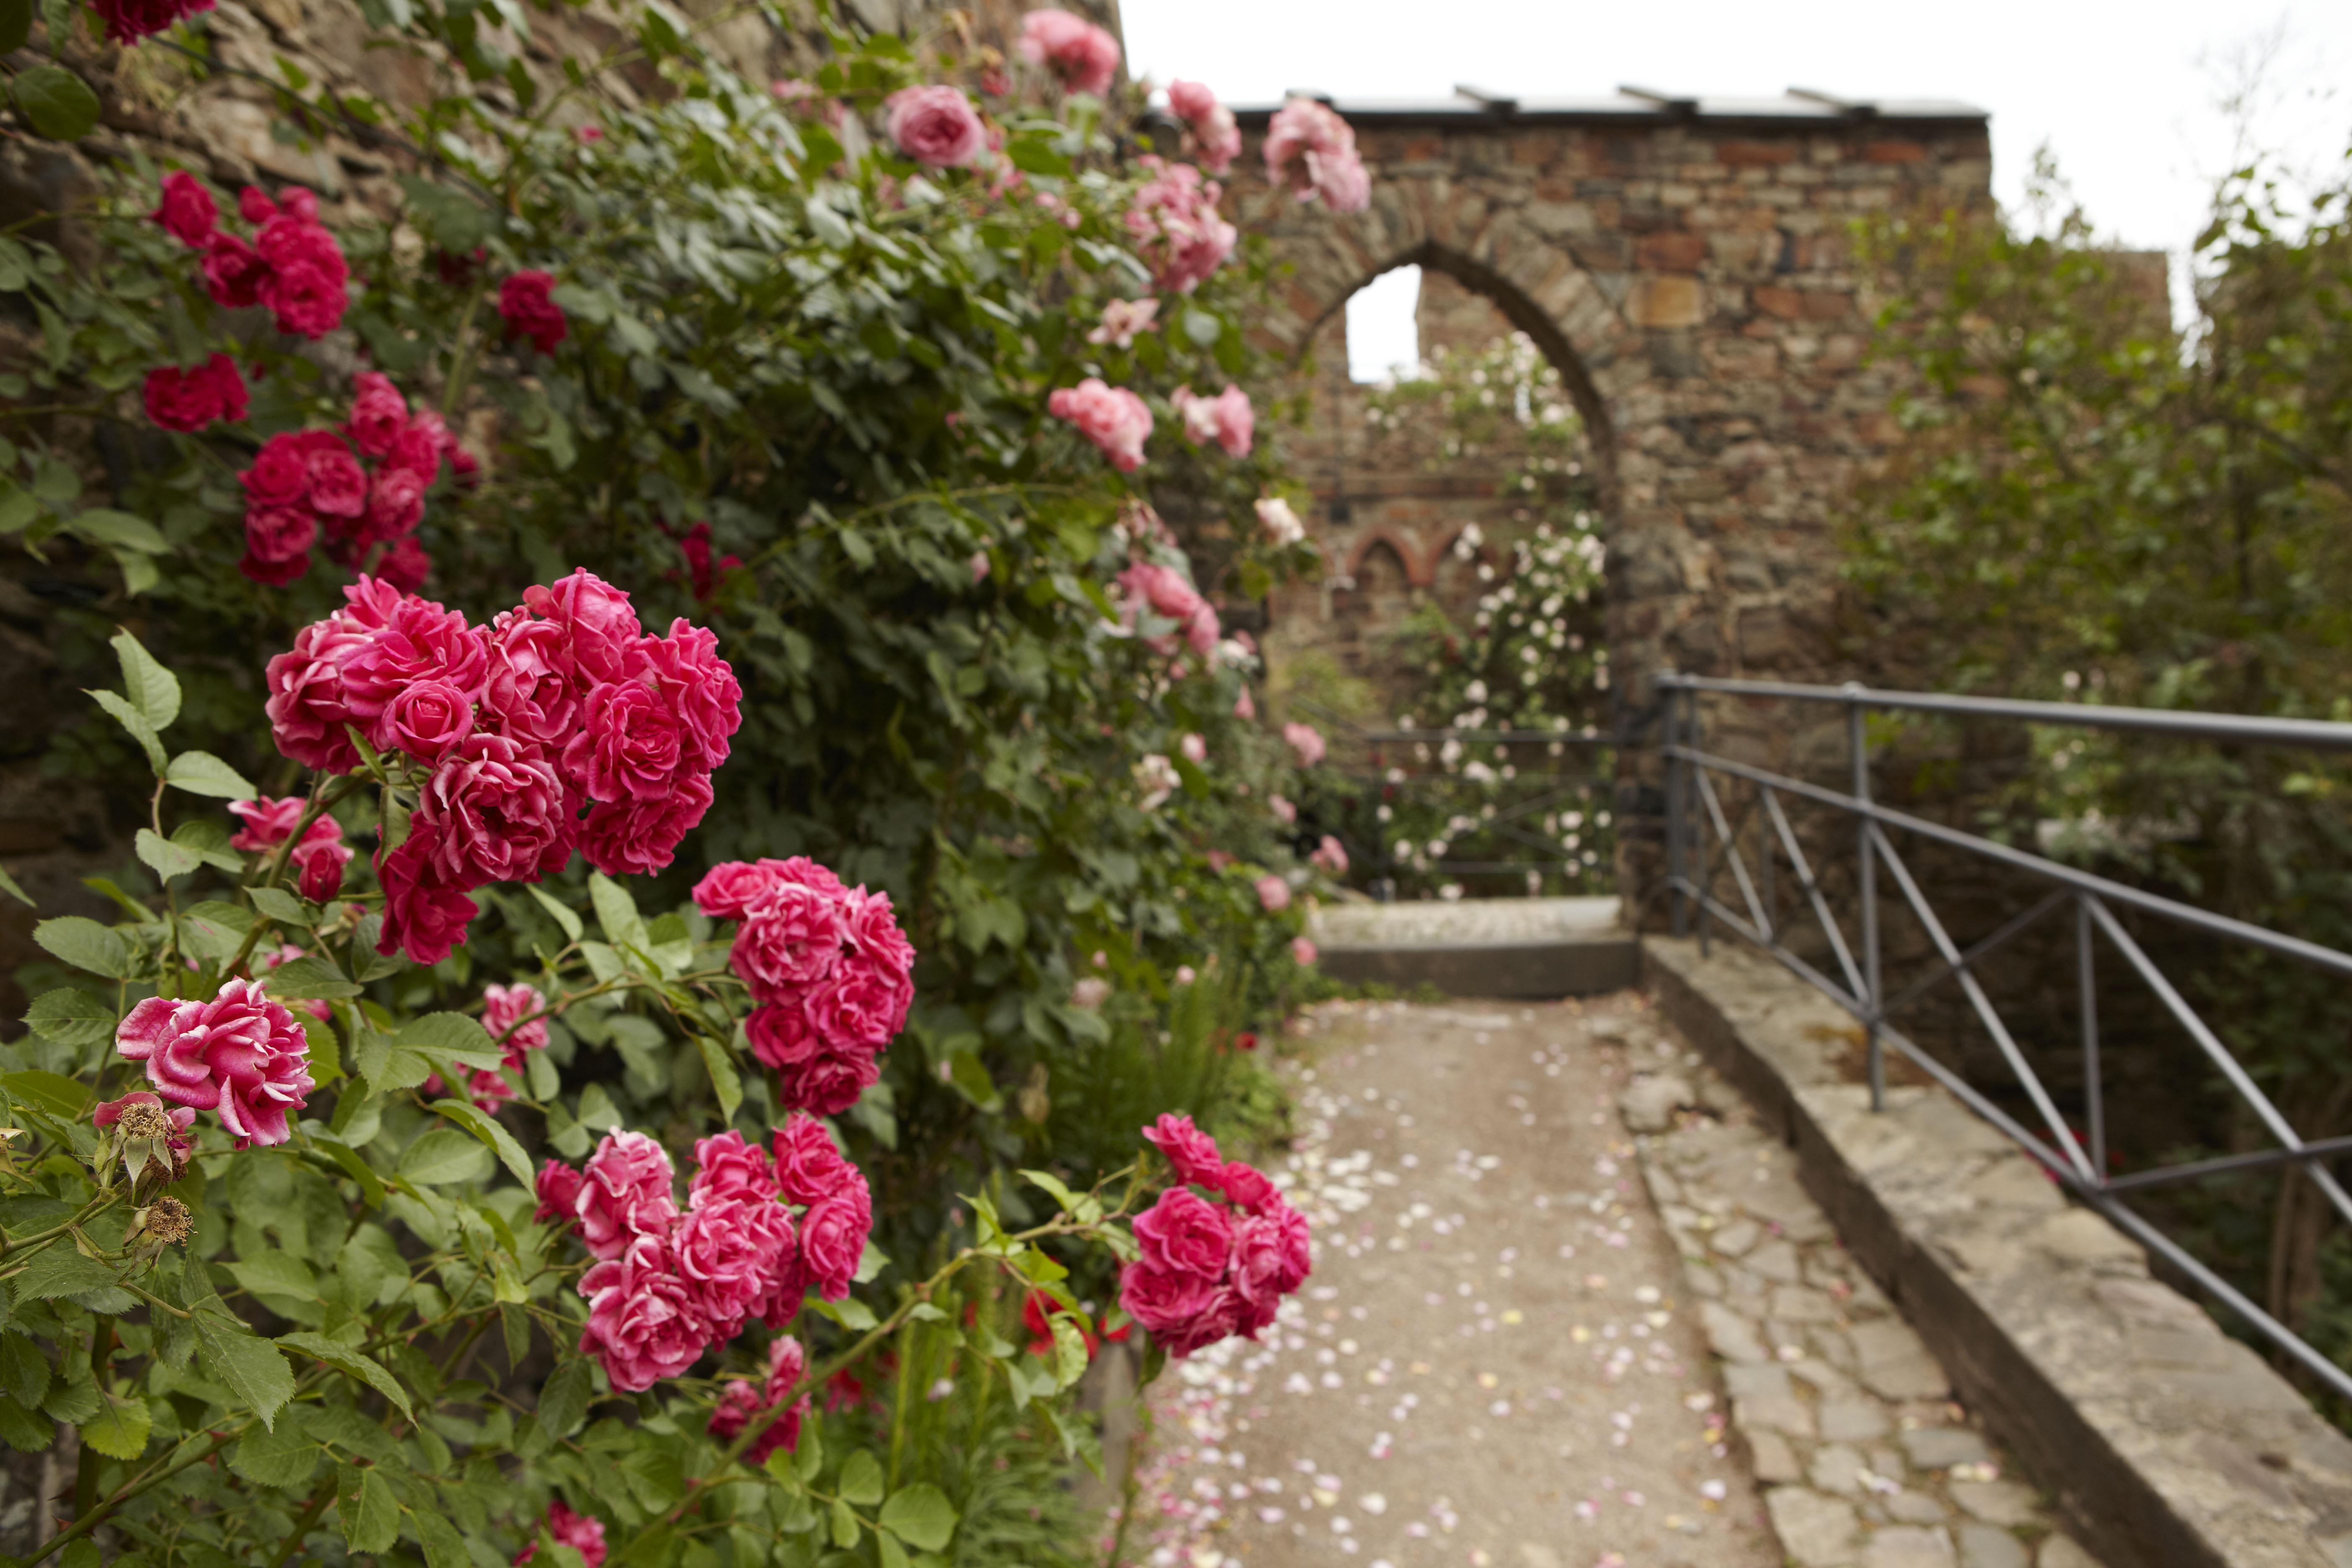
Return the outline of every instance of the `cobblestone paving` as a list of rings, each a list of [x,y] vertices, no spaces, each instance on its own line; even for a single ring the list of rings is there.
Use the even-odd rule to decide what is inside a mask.
[[[1778,1144],[1632,993],[1578,1004],[1331,1004],[1300,1022],[1306,1047],[1293,1069],[1300,1136],[1276,1174],[1316,1226],[1316,1273],[1262,1343],[1233,1342],[1171,1367],[1150,1396],[1153,1415],[1120,1560],[1156,1568],[2095,1568],[1954,1403],[1937,1363],[1842,1249]]]

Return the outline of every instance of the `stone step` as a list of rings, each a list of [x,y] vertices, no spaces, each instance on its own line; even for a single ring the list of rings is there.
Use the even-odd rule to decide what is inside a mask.
[[[1640,969],[1639,939],[1622,923],[1620,902],[1615,897],[1435,900],[1390,904],[1351,903],[1318,909],[1308,927],[1326,973],[1345,982],[1382,984],[1409,991],[1425,984],[1452,995],[1519,999],[1555,998],[1612,992],[1635,984]]]

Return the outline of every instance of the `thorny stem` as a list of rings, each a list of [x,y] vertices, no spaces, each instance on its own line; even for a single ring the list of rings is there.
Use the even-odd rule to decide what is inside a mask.
[[[318,1484],[309,1503],[271,1560],[269,1568],[282,1568],[298,1549],[309,1531],[317,1521],[334,1495],[334,1479],[332,1471]]]

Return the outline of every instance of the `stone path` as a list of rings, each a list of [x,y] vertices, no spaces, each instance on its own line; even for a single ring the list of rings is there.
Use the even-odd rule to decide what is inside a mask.
[[[1578,1004],[1333,1004],[1303,1019],[1294,1081],[1299,1135],[1277,1175],[1317,1227],[1316,1274],[1261,1344],[1234,1342],[1173,1366],[1151,1394],[1152,1423],[1118,1559],[1150,1568],[2093,1568],[1947,1395],[1943,1373],[1838,1246],[1778,1147],[1631,993]]]

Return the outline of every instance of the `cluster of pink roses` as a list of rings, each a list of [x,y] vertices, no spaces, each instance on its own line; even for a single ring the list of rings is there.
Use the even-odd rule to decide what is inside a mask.
[[[1171,110],[1186,126],[1201,164],[1212,174],[1223,174],[1242,151],[1242,137],[1234,115],[1206,85],[1180,79],[1171,81],[1169,90]]]
[[[305,832],[302,840],[289,852],[289,862],[296,871],[298,889],[304,899],[322,903],[341,891],[344,869],[355,851],[342,841],[341,826],[333,817],[322,813]],[[292,836],[308,804],[299,796],[277,798],[266,797],[230,803],[227,809],[245,824],[228,842],[233,849],[263,854],[276,848]]]
[[[1065,10],[1046,8],[1028,12],[1023,18],[1023,33],[1015,47],[1025,60],[1046,67],[1069,91],[1099,95],[1108,91],[1114,79],[1122,54],[1118,41],[1108,31]]]
[[[270,437],[238,479],[247,497],[245,575],[257,582],[283,584],[305,574],[322,535],[331,559],[357,567],[380,545],[383,551],[373,566],[375,574],[406,590],[422,584],[431,563],[414,535],[424,516],[425,497],[446,459],[462,479],[478,473],[478,463],[457,442],[436,411],[411,412],[403,393],[381,373],[363,372],[355,376],[351,415],[340,430],[312,429]]]
[[[1162,290],[1190,293],[1230,256],[1237,238],[1237,231],[1217,210],[1222,186],[1188,163],[1168,163],[1148,153],[1139,162],[1154,174],[1138,189],[1123,221]]]
[[[1193,652],[1205,658],[1215,649],[1221,628],[1216,611],[1175,567],[1140,560],[1121,573],[1117,580],[1122,591],[1121,611],[1124,622],[1132,629],[1145,610],[1180,623]],[[1175,651],[1172,633],[1146,640],[1155,652],[1171,655]]]
[[[231,978],[209,1002],[150,996],[138,1004],[117,1027],[116,1047],[121,1058],[144,1063],[148,1079],[162,1098],[187,1110],[214,1110],[238,1146],[284,1144],[289,1138],[289,1115],[301,1107],[315,1086],[308,1069],[309,1041],[303,1030],[285,1007],[265,994],[263,981]]]
[[[555,1543],[571,1547],[579,1552],[586,1568],[602,1568],[609,1552],[603,1521],[575,1512],[561,1500],[551,1502],[544,1522],[545,1531]],[[534,1560],[538,1549],[535,1540],[511,1561],[517,1568]]]
[[[697,906],[712,918],[740,922],[729,962],[757,1004],[744,1025],[753,1055],[778,1072],[783,1105],[828,1116],[849,1109],[879,1077],[878,1055],[903,1027],[913,996],[914,951],[898,925],[888,895],[845,886],[831,870],[803,857],[716,865],[692,891]]]
[[[1254,411],[1246,392],[1231,384],[1214,398],[1193,394],[1188,387],[1179,387],[1171,398],[1182,420],[1187,439],[1197,447],[1213,441],[1233,458],[1246,458],[1254,446]]]
[[[529,984],[504,985],[494,984],[485,986],[481,1020],[482,1027],[500,1047],[504,1068],[478,1068],[467,1070],[466,1087],[467,1098],[482,1110],[493,1112],[516,1097],[515,1084],[505,1074],[525,1072],[527,1052],[545,1048],[549,1043],[545,997]],[[443,1093],[445,1087],[437,1072],[422,1086],[428,1094]]]
[[[1155,425],[1150,409],[1139,395],[1124,388],[1112,388],[1097,377],[1087,377],[1075,388],[1057,388],[1048,395],[1049,414],[1072,424],[1123,473],[1132,473],[1142,462],[1145,446]]]
[[[614,875],[659,871],[712,802],[709,773],[725,761],[740,718],[740,689],[712,634],[677,618],[666,637],[646,635],[625,593],[582,569],[551,587],[534,586],[488,627],[470,626],[463,615],[365,576],[345,590],[348,607],[308,626],[268,666],[268,710],[280,752],[320,772],[352,772],[361,761],[347,725],[380,752],[400,752],[428,772],[406,837],[374,858],[386,904],[379,949],[431,963],[447,955],[478,910],[467,891],[489,881],[534,880],[562,869],[576,847],[593,868]]]
[[[1313,768],[1323,760],[1327,752],[1327,743],[1317,729],[1302,721],[1292,721],[1285,724],[1282,731],[1284,739],[1292,750],[1298,765],[1303,768]]]
[[[1122,1269],[1119,1304],[1172,1355],[1180,1358],[1237,1333],[1253,1338],[1274,1321],[1281,1299],[1296,1292],[1312,1268],[1307,1223],[1260,1172],[1242,1162],[1224,1162],[1214,1142],[1184,1116],[1163,1115],[1142,1134],[1170,1160],[1178,1181],[1208,1189],[1223,1202],[1211,1202],[1183,1184],[1170,1187],[1132,1226],[1140,1258]]]
[[[1299,202],[1319,199],[1334,214],[1360,213],[1369,206],[1370,177],[1356,149],[1353,131],[1340,116],[1323,102],[1294,96],[1273,116],[1262,151],[1270,184],[1294,188]]]
[[[774,1331],[789,1325],[811,1288],[830,1301],[845,1298],[863,1255],[873,1215],[867,1184],[818,1121],[795,1114],[772,1136],[773,1156],[732,1131],[699,1141],[685,1211],[674,1201],[674,1168],[663,1146],[644,1133],[609,1133],[580,1170],[551,1159],[537,1179],[538,1219],[571,1222],[595,1261],[578,1285],[591,1307],[580,1348],[603,1364],[615,1390],[634,1394],[687,1371],[706,1351],[730,1342],[754,1319]]]
[[[306,188],[289,186],[275,202],[257,187],[246,186],[239,198],[239,214],[256,227],[251,243],[220,228],[218,209],[212,193],[191,174],[177,171],[163,180],[161,204],[152,216],[185,246],[204,252],[201,269],[209,296],[225,310],[263,306],[271,310],[278,331],[316,341],[340,324],[348,304],[349,267],[333,235],[319,222],[317,196]]]
[[[781,1335],[770,1342],[768,1374],[757,1384],[745,1377],[729,1380],[706,1427],[711,1436],[730,1443],[756,1422],[760,1427],[740,1458],[748,1465],[758,1467],[773,1452],[796,1450],[802,1422],[810,1406],[806,1394],[781,1411],[806,1374],[806,1352],[798,1339]]]

